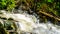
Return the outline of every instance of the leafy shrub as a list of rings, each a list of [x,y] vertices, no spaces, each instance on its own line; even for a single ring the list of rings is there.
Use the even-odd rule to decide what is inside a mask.
[[[15,0],[0,0],[0,11],[1,9],[5,9],[9,10],[14,8],[15,6]]]

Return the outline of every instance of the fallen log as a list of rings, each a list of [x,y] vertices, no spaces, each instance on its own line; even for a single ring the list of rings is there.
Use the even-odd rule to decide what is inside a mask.
[[[38,12],[41,13],[47,16],[55,19],[56,20],[60,21],[60,18],[54,16],[45,12],[41,11]]]

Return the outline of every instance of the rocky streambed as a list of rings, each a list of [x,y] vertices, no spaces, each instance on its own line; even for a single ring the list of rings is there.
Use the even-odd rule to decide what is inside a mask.
[[[49,20],[47,23],[41,23],[40,24],[39,19],[37,19],[34,15],[30,15],[26,13],[21,10],[18,11],[22,12],[24,13],[18,13],[20,14],[16,13],[8,13],[10,12],[7,13],[6,11],[2,10],[1,13],[3,14],[0,14],[0,17],[5,19],[6,20],[0,19],[0,21],[3,25],[4,27],[4,21],[6,23],[7,20],[11,19],[9,22],[14,24],[15,27],[11,26],[13,27],[13,30],[7,30],[6,28],[6,31],[8,31],[8,34],[9,34],[9,32],[18,32],[16,33],[18,34],[60,34],[60,26],[52,24]],[[8,24],[10,23],[6,24],[6,25],[10,25]],[[15,33],[14,33],[14,34],[15,34]]]

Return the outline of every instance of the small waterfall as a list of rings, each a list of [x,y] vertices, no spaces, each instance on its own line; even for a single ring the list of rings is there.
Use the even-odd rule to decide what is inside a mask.
[[[0,17],[7,18],[7,19],[11,18],[16,22],[14,22],[17,28],[16,32],[19,34],[60,34],[60,26],[56,25],[53,24],[48,21],[47,23],[39,23],[39,19],[36,18],[39,18],[35,16],[35,12],[33,15],[30,15],[26,13],[28,11],[23,12],[25,11],[19,10],[18,9],[19,14],[17,13],[15,13],[11,14],[13,13],[8,13],[4,11],[0,11],[4,14],[0,14]],[[2,15],[3,15],[3,16],[2,17]]]

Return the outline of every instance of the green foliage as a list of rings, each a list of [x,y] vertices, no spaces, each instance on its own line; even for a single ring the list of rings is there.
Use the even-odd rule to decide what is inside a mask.
[[[52,3],[54,0],[48,0],[46,1]]]
[[[12,9],[15,7],[15,0],[0,0],[0,10],[3,9],[11,10]]]
[[[48,2],[52,2],[52,0],[48,0]]]

